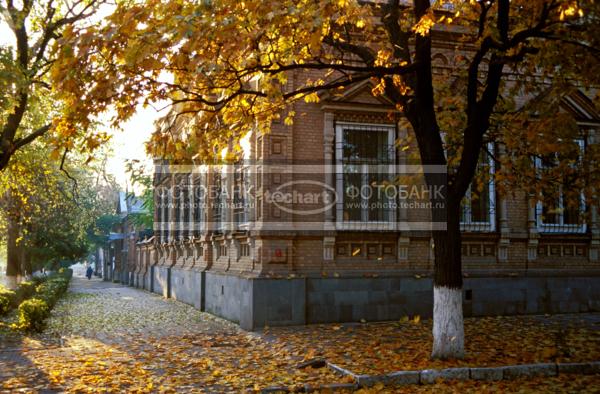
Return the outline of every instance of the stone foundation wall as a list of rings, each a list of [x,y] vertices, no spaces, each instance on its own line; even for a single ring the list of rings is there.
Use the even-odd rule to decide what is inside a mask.
[[[149,268],[144,278],[143,288],[148,291],[152,291],[153,272],[153,268]]]
[[[253,295],[253,280],[231,275],[210,272],[206,272],[205,301],[205,311],[227,319],[237,323],[243,328],[250,329],[254,328],[252,323],[253,313],[252,303]]]
[[[430,318],[433,308],[432,279],[401,276],[390,277],[322,278],[292,278],[288,279],[250,278],[208,271],[204,273],[188,270],[172,270],[169,276],[165,267],[155,267],[152,286],[154,292],[165,296],[169,287],[171,297],[237,323],[243,328],[249,330],[261,329],[265,326],[294,325],[317,323],[395,320],[407,316],[419,315]],[[600,276],[580,277],[551,276],[523,277],[481,277],[465,278],[463,300],[465,316],[487,316],[524,314],[569,313],[600,311]],[[164,281],[170,277],[170,285]]]
[[[419,315],[426,316],[431,315],[433,307],[432,283],[430,279],[418,279],[407,277],[394,277],[390,278],[331,278],[307,279],[307,291],[306,314],[308,323],[343,322],[359,321],[363,319],[368,321],[393,320],[409,315]]]
[[[466,279],[464,284],[465,292],[463,296],[465,315],[479,316],[500,315],[558,313],[572,313],[596,311],[600,311],[600,277],[529,277],[525,278],[472,278]]]
[[[192,270],[172,267],[171,270],[171,297],[174,299],[191,305],[198,309],[202,309],[202,300],[204,273]]]
[[[127,285],[131,285],[131,283],[130,272],[126,271],[121,271],[119,279],[120,283]]]
[[[134,285],[136,288],[145,289],[150,289],[146,287],[147,282],[148,282],[147,278],[149,274],[150,273],[136,273],[135,275],[134,273],[135,280]]]
[[[162,295],[164,297],[170,297],[170,268],[162,266],[155,266],[153,270],[152,283],[152,292]]]

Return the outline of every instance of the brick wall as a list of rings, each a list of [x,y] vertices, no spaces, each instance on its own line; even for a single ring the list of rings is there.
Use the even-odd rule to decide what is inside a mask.
[[[202,245],[204,256],[191,258],[191,264],[198,269],[233,273],[246,276],[333,275],[372,275],[403,272],[431,272],[433,267],[432,247],[430,237],[426,232],[376,231],[362,232],[328,229],[305,231],[259,229],[237,234],[229,232],[215,236],[208,232],[199,240],[193,241]],[[465,231],[463,238],[463,258],[465,271],[518,272],[529,270],[600,270],[600,263],[593,252],[599,234],[539,234],[528,197],[523,191],[515,190],[503,196],[495,195],[495,231]],[[326,128],[327,114],[333,117],[334,122],[348,122],[378,124],[392,124],[401,120],[401,115],[380,98],[374,98],[370,93],[371,86],[366,85],[346,96],[324,95],[320,103],[297,102],[287,110],[295,111],[294,123],[288,126],[282,121],[274,122],[271,133],[264,135],[259,133],[252,136],[251,162],[261,165],[253,183],[259,192],[272,192],[288,182],[303,180],[326,182],[327,178],[321,173],[297,175],[285,171],[287,165],[323,164],[327,153]],[[256,208],[252,210],[257,224],[282,222],[286,223],[323,222],[327,219],[325,212],[303,215],[291,213],[258,197]],[[434,55],[435,64],[441,66],[456,61],[457,52],[448,51]],[[428,221],[430,216],[424,211],[409,211],[407,219],[411,221]],[[411,164],[416,148],[414,138],[409,138],[413,143],[407,152],[399,154],[399,159]],[[284,208],[307,210],[310,204],[297,203],[280,205]],[[319,189],[316,185],[307,184],[297,189],[308,193]],[[158,263],[167,267],[169,255],[158,253]],[[241,257],[242,244],[247,244],[252,253]],[[296,85],[299,79],[290,77],[290,88]],[[319,77],[318,72],[311,72],[309,76],[314,80]],[[405,133],[404,126],[398,126],[399,133]],[[517,102],[524,102],[525,98],[518,98]],[[174,248],[164,244],[165,250]]]

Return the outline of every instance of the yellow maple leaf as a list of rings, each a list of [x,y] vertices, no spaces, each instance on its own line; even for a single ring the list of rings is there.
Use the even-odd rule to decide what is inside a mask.
[[[434,17],[431,9],[427,14],[423,15],[417,23],[413,26],[412,30],[416,33],[420,35],[424,36],[428,35],[430,30],[435,24]]]

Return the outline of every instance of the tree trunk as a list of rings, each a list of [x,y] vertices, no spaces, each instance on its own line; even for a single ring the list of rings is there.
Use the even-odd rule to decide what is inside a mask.
[[[22,263],[21,259],[22,257],[21,248],[18,243],[19,233],[19,226],[17,220],[12,215],[8,215],[7,244],[7,262],[6,275],[10,277],[17,277],[22,275]]]
[[[28,249],[27,249],[23,247],[19,247],[19,248],[21,252],[21,269],[24,276],[28,276],[33,274],[33,266],[31,258],[31,253],[28,253]]]
[[[100,250],[97,246],[94,253],[95,258],[94,261],[94,275],[99,275],[100,271],[99,267],[100,267],[101,258],[100,255],[101,255]]]
[[[437,359],[464,358],[464,337],[462,295],[462,272],[461,249],[460,216],[460,203],[448,201],[446,214],[447,218],[447,231],[433,231],[435,259],[433,292],[434,296],[433,323],[433,346],[432,357]]]

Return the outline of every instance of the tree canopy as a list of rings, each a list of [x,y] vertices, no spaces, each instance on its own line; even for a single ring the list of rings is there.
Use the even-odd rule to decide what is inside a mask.
[[[0,4],[0,23],[5,24],[12,33],[13,44],[1,43],[0,48],[0,89],[2,93],[0,100],[0,170],[5,168],[16,151],[47,133],[53,136],[54,158],[59,158],[63,149],[77,148],[82,151],[95,148],[107,137],[102,133],[95,132],[91,134],[81,130],[64,133],[58,137],[53,126],[53,120],[61,110],[49,77],[49,73],[60,52],[60,46],[57,42],[65,28],[90,17],[105,0],[25,0],[17,2],[10,0],[2,0]]]
[[[8,268],[10,274],[19,274],[25,271],[30,273],[35,269],[64,260],[72,261],[86,257],[95,241],[90,235],[96,233],[98,226],[97,217],[110,213],[114,207],[115,185],[102,176],[102,170],[96,166],[83,166],[84,159],[76,156],[66,157],[60,162],[48,161],[47,157],[51,149],[39,140],[16,152],[7,169],[0,174],[0,189],[2,212],[0,216],[0,224],[3,229],[2,234],[6,234],[6,242],[8,249]]]
[[[417,144],[420,162],[448,166],[446,231],[434,231],[435,255],[435,289],[458,289],[462,287],[459,221],[460,203],[474,178],[481,151],[493,140],[505,153],[498,157],[495,175],[499,190],[513,190],[516,184],[540,198],[545,185],[564,181],[563,175],[597,168],[597,147],[586,148],[583,160],[579,157],[577,140],[590,139],[560,107],[562,97],[580,91],[598,103],[599,73],[600,8],[595,0],[531,0],[431,1],[281,0],[166,1],[148,0],[119,3],[113,14],[97,25],[68,26],[59,42],[61,51],[52,71],[53,82],[67,110],[57,124],[57,133],[65,135],[89,124],[95,115],[113,108],[116,112],[115,123],[132,115],[135,103],[153,104],[167,100],[173,107],[172,117],[154,135],[148,146],[152,154],[174,160],[191,160],[212,155],[219,148],[244,136],[251,128],[267,132],[273,119],[282,117],[287,125],[297,119],[296,104],[301,101],[318,102],[323,92],[331,93],[365,80],[374,82],[373,95],[385,95],[402,114]],[[462,312],[459,319],[447,314],[434,325],[434,354],[441,357],[462,353]],[[589,201],[595,201],[598,179],[597,171],[587,171],[585,180],[568,189],[579,195],[583,187]],[[551,157],[552,164],[546,172],[533,171],[536,162]],[[434,58],[440,51],[448,55],[446,64],[437,64]],[[455,332],[460,339],[453,342],[447,333]],[[441,317],[434,305],[434,319]]]

